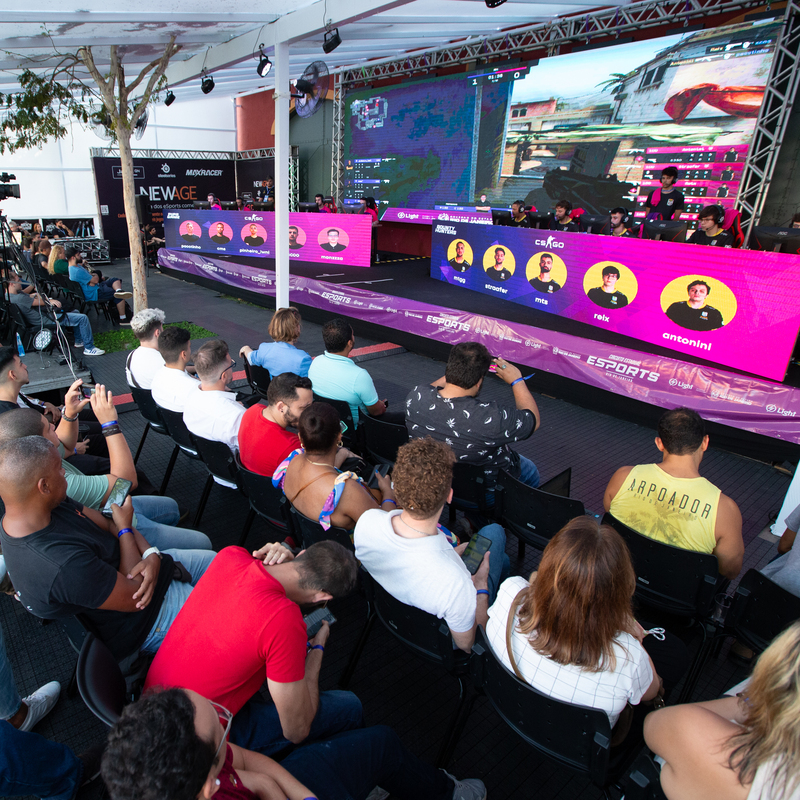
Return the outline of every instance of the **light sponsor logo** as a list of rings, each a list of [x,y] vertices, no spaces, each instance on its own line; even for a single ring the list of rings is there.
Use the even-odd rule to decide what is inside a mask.
[[[258,222],[263,221],[264,218],[265,217],[253,214],[251,215],[245,216],[244,220],[247,221],[256,221]]]
[[[406,212],[401,211],[397,213],[397,219],[402,219],[415,220],[420,218],[420,214],[414,214]]]
[[[788,417],[794,417],[798,414],[794,411],[791,411],[778,406],[775,404],[769,404],[765,407],[767,412],[773,413]]]
[[[181,217],[180,213],[176,212],[168,212],[167,215],[167,219],[180,219]]]
[[[443,327],[464,332],[470,332],[470,325],[449,316],[441,315],[435,315],[431,314],[426,316],[426,322]]]
[[[638,378],[645,379],[650,382],[657,382],[659,378],[659,373],[650,370],[646,370],[636,366],[607,358],[600,358],[596,356],[590,356],[587,360],[587,364],[596,366],[602,369],[613,371],[617,374],[634,378]]]
[[[438,225],[434,228],[436,233],[441,233],[456,236],[457,232],[455,228],[451,226]]]
[[[218,170],[210,169],[187,169],[185,173],[186,177],[219,177],[223,175],[223,170],[219,169]]]
[[[347,304],[351,303],[351,298],[347,297],[343,295],[327,292],[323,292],[321,296],[324,299],[334,303]]]
[[[535,240],[535,245],[543,247],[547,249],[557,249],[564,248],[565,244],[557,240],[552,236],[549,236],[546,240],[539,239]]]

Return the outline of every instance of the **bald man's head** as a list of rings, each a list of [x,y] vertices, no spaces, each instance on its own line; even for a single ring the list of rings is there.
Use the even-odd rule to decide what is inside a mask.
[[[44,416],[37,410],[30,408],[17,408],[0,414],[0,445],[18,439],[33,436],[42,436]]]
[[[0,495],[6,505],[17,504],[24,501],[37,491],[37,487],[41,479],[51,480],[61,467],[61,460],[57,449],[41,435],[24,437],[6,442],[0,446]],[[67,494],[64,487],[64,496],[52,496],[53,507],[62,501]]]

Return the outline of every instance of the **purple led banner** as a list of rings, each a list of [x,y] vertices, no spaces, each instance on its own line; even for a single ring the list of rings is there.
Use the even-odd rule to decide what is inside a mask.
[[[290,295],[292,302],[359,319],[453,345],[465,341],[481,341],[494,353],[541,371],[551,372],[579,382],[665,408],[689,405],[708,419],[759,434],[800,444],[800,390],[784,385],[577,337],[378,293],[349,286],[335,285],[294,275],[290,277]],[[194,253],[159,250],[160,265],[270,297],[275,295],[275,273],[269,270],[211,259]]]
[[[400,222],[429,225],[437,221],[462,223],[469,222],[479,224],[492,225],[491,212],[440,210],[389,207],[382,213],[381,222]]]

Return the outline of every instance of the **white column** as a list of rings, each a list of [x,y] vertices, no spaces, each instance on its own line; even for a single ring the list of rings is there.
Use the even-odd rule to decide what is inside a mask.
[[[274,59],[275,87],[275,177],[276,293],[276,309],[289,306],[289,255],[288,238],[289,216],[289,156],[290,152],[289,137],[289,120],[290,116],[288,92],[289,80],[289,46],[287,41],[275,44]]]

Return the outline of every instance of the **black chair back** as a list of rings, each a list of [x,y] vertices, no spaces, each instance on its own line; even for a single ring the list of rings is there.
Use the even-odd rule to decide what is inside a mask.
[[[311,520],[291,506],[291,512],[295,527],[302,540],[303,547],[306,548],[317,542],[329,540],[336,541],[350,551],[354,551],[354,546],[349,531],[343,528],[332,526],[326,531],[317,520]]]
[[[267,398],[267,391],[272,377],[266,368],[256,365],[251,365],[246,355],[243,360],[247,381],[253,392],[265,399]]]
[[[360,452],[361,449],[355,423],[353,419],[351,408],[347,402],[324,397],[313,392],[313,400],[316,402],[324,402],[333,406],[337,411],[346,428],[342,435],[344,445],[355,452]]]
[[[196,459],[200,458],[197,449],[195,441],[185,424],[182,413],[178,412],[158,406],[158,410],[166,427],[167,432],[173,440],[181,449],[185,453],[191,457]]]
[[[211,475],[223,481],[239,485],[239,470],[233,453],[226,443],[206,439],[192,434],[192,439],[195,444],[197,452]]]
[[[494,505],[488,504],[486,494],[487,478],[484,466],[461,463],[455,463],[453,470],[453,478],[452,482],[453,496],[449,511],[449,519],[451,528],[455,521],[455,511],[457,507],[466,510],[474,509],[489,517],[494,517]]]
[[[514,732],[540,753],[563,765],[587,774],[596,786],[605,787],[609,781],[609,761],[611,734],[609,719],[604,711],[567,703],[549,697],[516,677],[497,657],[491,649],[483,629],[479,627],[476,636],[470,670],[476,685],[482,689],[499,715]]]
[[[734,594],[733,601],[725,621],[725,632],[736,636],[737,640],[758,653],[763,652],[775,638],[794,622],[800,619],[800,599],[775,583],[756,569],[750,569],[743,577]]]
[[[496,512],[503,525],[522,542],[530,544],[540,549],[544,548],[550,540],[570,519],[586,514],[583,502],[568,498],[570,469],[555,477],[552,482],[538,488],[530,487],[503,470],[498,477],[495,493]],[[550,485],[562,491],[566,488],[567,497],[548,491]]]
[[[630,550],[637,579],[635,599],[655,609],[688,618],[707,618],[712,612],[719,577],[717,560],[715,556],[682,549],[652,539],[633,530],[607,512],[602,519],[603,524],[610,524],[625,540]]]
[[[134,387],[130,387],[131,394],[138,407],[141,414],[144,419],[149,422],[151,427],[158,432],[165,435],[169,434],[159,407],[153,399],[151,391],[147,389]]]
[[[80,695],[91,712],[109,727],[113,726],[119,719],[126,701],[126,684],[121,669],[104,643],[89,632],[84,640],[78,659],[76,674]]]
[[[372,417],[359,409],[359,429],[362,433],[362,440],[366,458],[373,464],[391,465],[395,462],[398,449],[409,440],[408,432],[404,424],[400,424],[388,422],[378,417]]]
[[[242,490],[249,500],[251,508],[262,518],[285,535],[291,531],[289,519],[288,502],[280,489],[272,485],[271,478],[259,474],[246,469],[237,458],[240,481]]]
[[[538,490],[562,497],[569,497],[571,488],[571,466],[544,483],[540,483]]]

